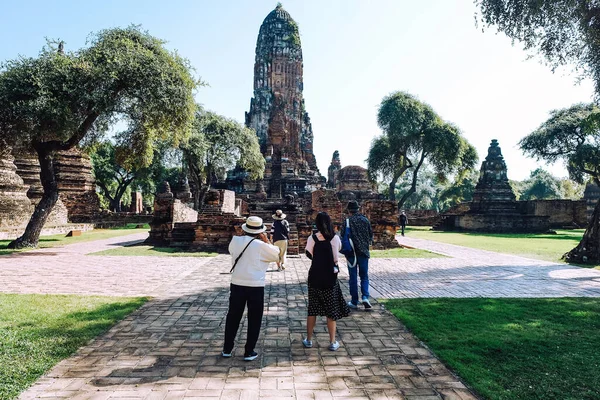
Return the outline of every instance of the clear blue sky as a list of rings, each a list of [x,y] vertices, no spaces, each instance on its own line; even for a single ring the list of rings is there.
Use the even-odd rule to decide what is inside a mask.
[[[550,110],[592,100],[593,87],[588,80],[576,85],[576,78],[564,71],[554,74],[537,59],[529,59],[518,44],[514,48],[506,37],[491,30],[483,32],[474,23],[475,7],[472,0],[432,0],[428,1],[380,0],[376,2],[356,0],[290,0],[282,3],[299,25],[304,57],[304,96],[315,134],[314,147],[320,170],[325,174],[334,150],[340,150],[342,165],[364,165],[371,139],[380,133],[376,123],[377,106],[385,95],[396,90],[408,91],[431,105],[444,119],[456,123],[484,159],[491,139],[498,138],[507,162],[509,178],[521,180],[537,165],[533,160],[525,158],[517,148],[517,142],[546,119]],[[243,122],[252,95],[254,54],[258,30],[264,18],[276,6],[276,1],[253,0],[207,1],[108,0],[97,2],[32,0],[25,2],[7,2],[3,5],[0,29],[0,60],[15,58],[19,54],[34,56],[45,43],[45,37],[65,40],[68,49],[81,48],[90,32],[112,27],[140,24],[152,34],[167,41],[170,47],[189,59],[197,72],[211,86],[198,91],[197,100],[207,108]],[[563,167],[557,166],[549,169],[558,176],[567,175]]]

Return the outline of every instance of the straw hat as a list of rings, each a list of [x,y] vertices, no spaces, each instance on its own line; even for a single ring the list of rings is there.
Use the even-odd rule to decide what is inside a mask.
[[[246,219],[246,221],[242,226],[242,230],[243,230],[248,233],[253,234],[258,234],[264,232],[265,232],[266,228],[263,223],[263,220],[259,217],[255,216],[251,216]]]
[[[282,220],[286,218],[286,214],[283,213],[282,210],[276,210],[275,214],[272,215],[272,218],[276,220]]]

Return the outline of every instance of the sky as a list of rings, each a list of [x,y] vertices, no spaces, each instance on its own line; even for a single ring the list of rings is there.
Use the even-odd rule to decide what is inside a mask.
[[[555,73],[537,57],[530,58],[518,43],[513,46],[507,37],[491,28],[483,30],[475,24],[476,8],[472,0],[432,0],[422,1],[398,0],[283,0],[283,6],[299,25],[304,65],[304,96],[314,133],[314,150],[321,173],[325,176],[334,150],[339,150],[342,165],[365,165],[371,140],[382,133],[376,123],[377,109],[384,96],[396,91],[407,91],[430,105],[443,119],[455,123],[477,150],[481,161],[485,158],[491,139],[498,139],[507,164],[509,179],[524,180],[537,166],[542,166],[560,178],[567,175],[563,165],[546,166],[524,156],[518,148],[518,142],[547,119],[549,111],[592,100],[593,86],[590,80],[580,81],[566,68]],[[3,0],[0,34],[0,60],[14,59],[20,55],[35,56],[45,43],[45,38],[65,40],[67,49],[74,50],[83,47],[89,34],[107,28],[140,25],[153,35],[167,41],[167,47],[189,59],[199,77],[210,85],[197,91],[196,98],[205,108],[242,122],[253,93],[253,70],[256,41],[261,23],[278,2],[261,0],[206,1],[202,0],[140,0],[89,2],[59,0],[18,2]]]

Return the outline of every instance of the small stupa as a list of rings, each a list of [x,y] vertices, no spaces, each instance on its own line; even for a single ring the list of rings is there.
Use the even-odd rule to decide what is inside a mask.
[[[550,227],[549,216],[543,216],[528,214],[527,208],[522,206],[522,202],[516,201],[516,197],[509,183],[506,164],[502,155],[498,141],[494,138],[491,143],[486,157],[481,166],[479,180],[475,188],[472,203],[462,203],[454,208],[462,210],[456,214],[452,209],[441,215],[441,221],[432,228],[436,230],[448,230],[471,231],[498,233],[539,233],[548,231]]]

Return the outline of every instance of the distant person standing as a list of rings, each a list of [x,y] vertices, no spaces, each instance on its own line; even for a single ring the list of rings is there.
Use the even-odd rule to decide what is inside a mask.
[[[347,210],[349,214],[350,238],[353,243],[355,255],[346,255],[349,271],[349,287],[351,296],[351,300],[347,305],[352,309],[358,309],[358,284],[357,273],[360,278],[361,301],[365,309],[371,309],[372,306],[369,300],[369,289],[368,266],[370,256],[369,247],[373,241],[373,234],[370,222],[366,217],[358,212],[360,207],[357,201],[350,201],[347,206]],[[344,229],[341,234],[345,234]]]
[[[281,271],[285,269],[285,267],[290,227],[285,214],[280,210],[276,210],[275,214],[272,215],[274,222],[272,226],[271,232],[273,239],[273,244],[279,248],[279,259],[277,263],[278,270]]]
[[[408,219],[404,210],[402,210],[400,215],[399,217],[399,221],[401,228],[401,235],[404,236],[405,236],[405,230],[408,220]]]
[[[229,246],[229,251],[232,256],[231,281],[230,290],[229,307],[226,319],[225,334],[222,356],[227,358],[232,356],[234,341],[247,304],[248,329],[244,357],[245,361],[251,361],[259,357],[254,348],[259,337],[264,307],[264,296],[265,276],[270,262],[276,262],[279,258],[279,249],[270,243],[265,233],[266,228],[260,217],[250,216],[242,226],[245,236],[234,236]]]

